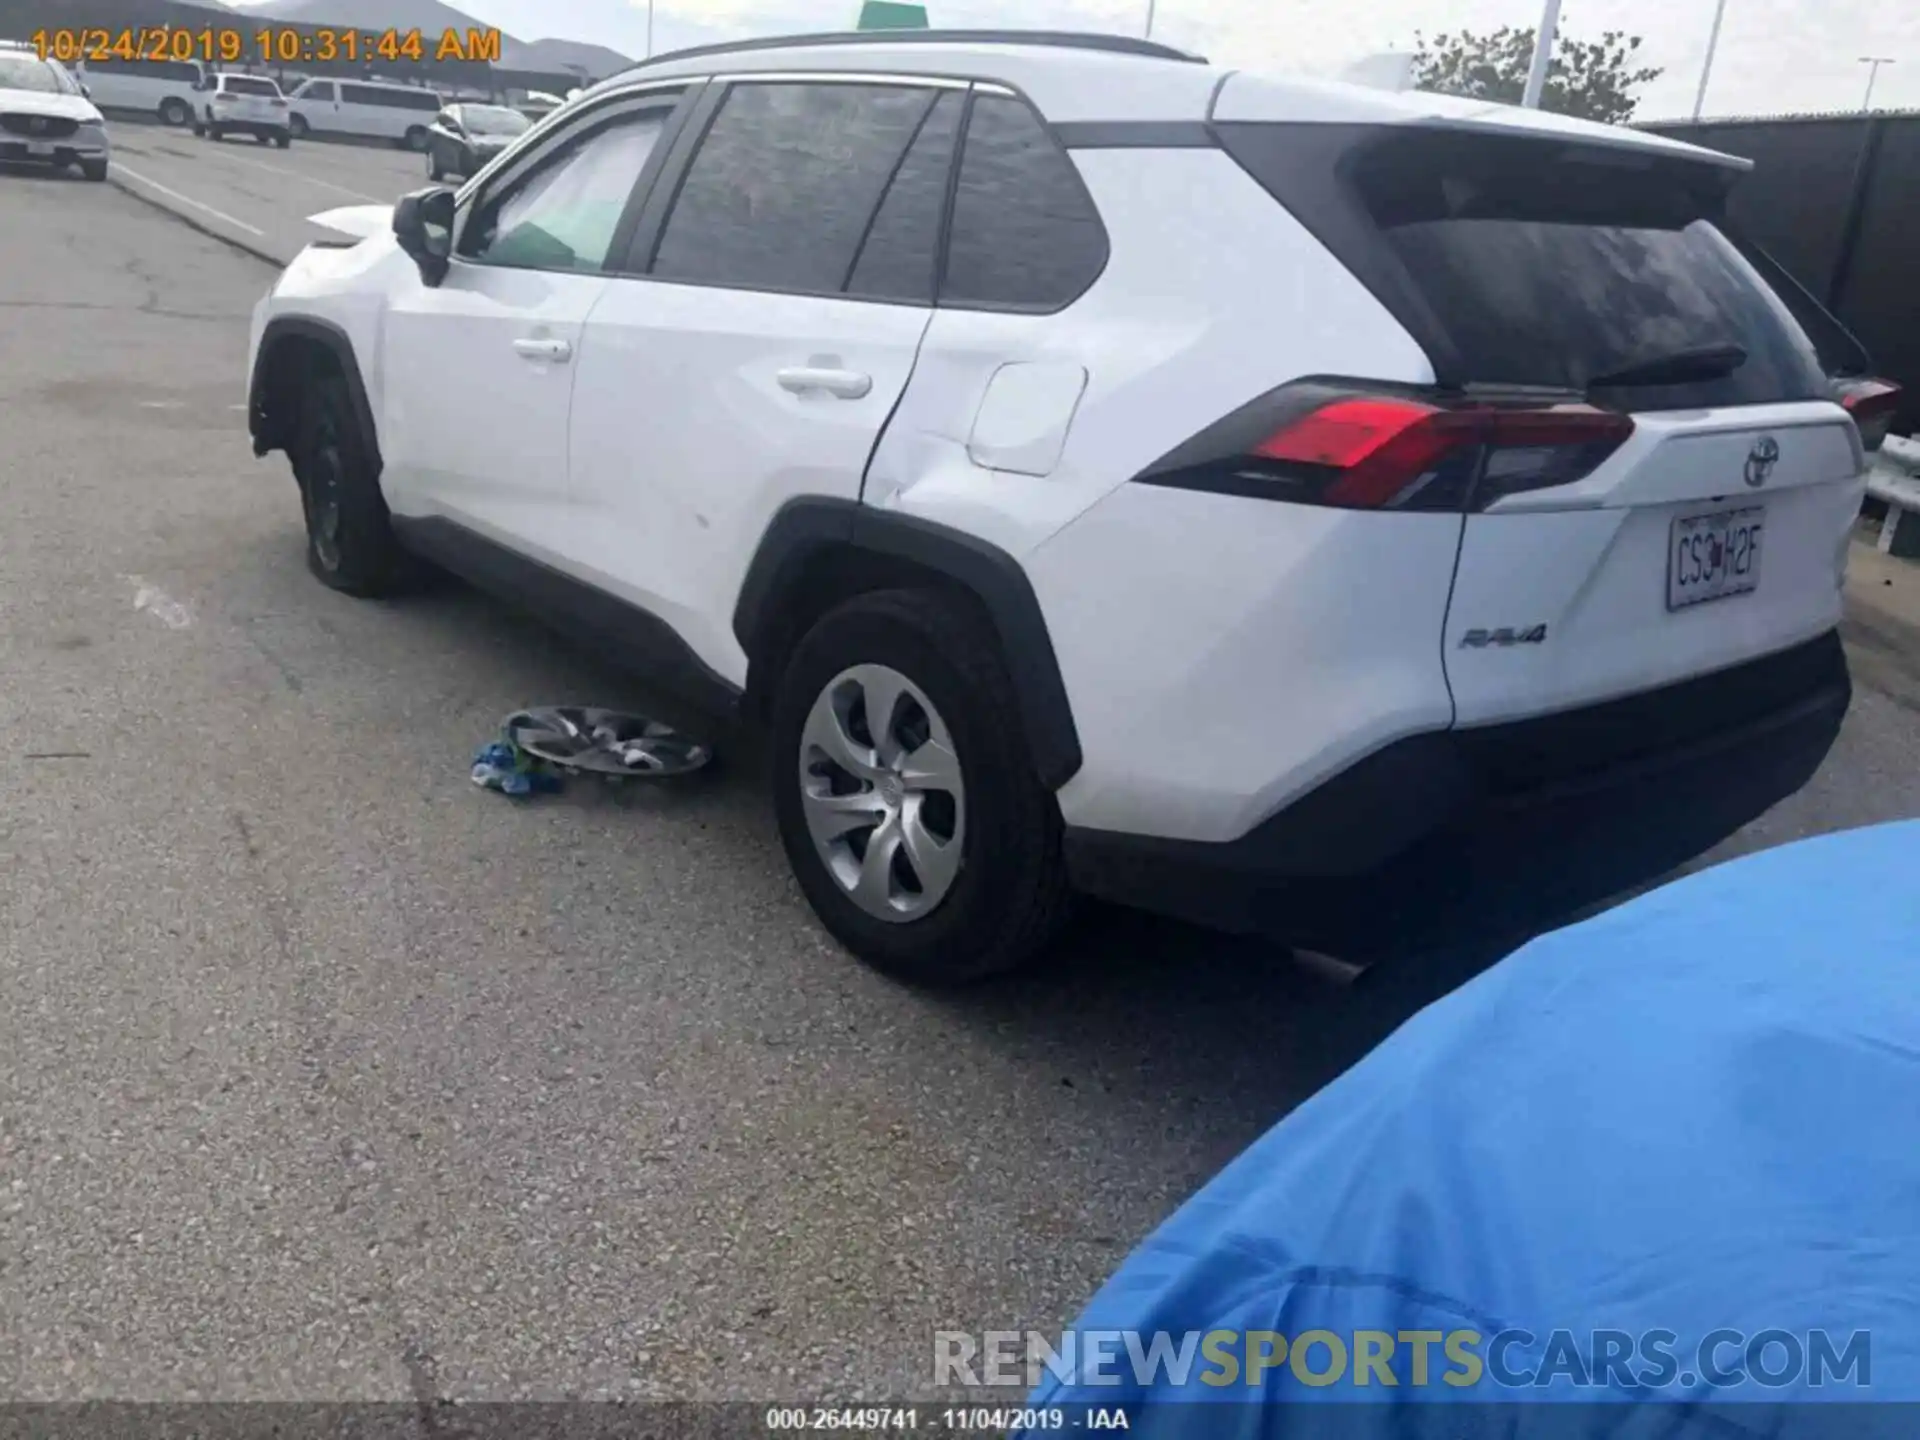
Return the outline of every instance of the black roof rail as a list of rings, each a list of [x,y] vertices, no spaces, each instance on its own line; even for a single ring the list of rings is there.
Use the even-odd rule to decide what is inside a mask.
[[[1165,45],[1132,37],[1085,32],[977,29],[916,29],[818,33],[749,39],[689,47],[655,56],[619,73],[628,74],[654,65],[711,57],[805,47],[874,44],[931,44],[1016,45],[1088,50],[1206,65],[1206,58]]]

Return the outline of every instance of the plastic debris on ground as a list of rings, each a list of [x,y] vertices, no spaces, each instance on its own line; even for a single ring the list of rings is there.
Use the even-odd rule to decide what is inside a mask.
[[[567,777],[593,774],[612,784],[628,779],[652,780],[687,775],[702,769],[712,760],[712,750],[645,716],[598,707],[546,706],[517,711],[503,720],[499,738],[482,747],[473,760],[472,775],[475,784],[514,797],[561,791]]]

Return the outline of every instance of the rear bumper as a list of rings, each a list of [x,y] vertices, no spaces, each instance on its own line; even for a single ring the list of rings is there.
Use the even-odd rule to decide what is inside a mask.
[[[1235,841],[1210,844],[1069,828],[1066,853],[1074,882],[1086,893],[1234,932],[1259,933],[1363,961],[1424,944],[1532,928],[1660,876],[1703,853],[1803,786],[1819,768],[1837,736],[1852,696],[1846,660],[1836,632],[1733,669],[1576,711],[1490,727],[1420,734],[1377,751]]]

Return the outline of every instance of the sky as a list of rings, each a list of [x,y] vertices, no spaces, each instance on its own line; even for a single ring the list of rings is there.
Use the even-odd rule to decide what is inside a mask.
[[[1920,107],[1920,0],[1729,0],[1705,109],[1708,116],[1858,109],[1864,100],[1868,70],[1859,56],[1888,56],[1900,62],[1881,69],[1874,108]],[[1542,0],[1158,0],[1153,38],[1199,51],[1222,65],[1331,74],[1373,52],[1413,47],[1415,34],[1538,24]],[[1690,115],[1710,34],[1715,0],[1563,0],[1562,33],[1585,37],[1616,29],[1644,37],[1648,63],[1667,72],[1641,90],[1640,119]],[[859,0],[655,0],[655,49],[726,38],[849,28]],[[451,0],[460,8],[525,40],[554,36],[602,43],[637,57],[645,50],[647,0]],[[1087,29],[1142,34],[1147,0],[926,0],[933,25]]]

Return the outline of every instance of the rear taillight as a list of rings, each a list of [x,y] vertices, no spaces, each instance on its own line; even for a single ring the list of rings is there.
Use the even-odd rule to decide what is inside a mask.
[[[1631,417],[1581,404],[1463,400],[1457,395],[1384,394],[1335,384],[1314,383],[1285,387],[1246,407],[1179,448],[1139,478],[1148,483],[1347,508],[1435,511],[1481,510],[1510,494],[1570,484],[1590,474],[1634,432]]]
[[[1843,379],[1835,382],[1837,398],[1852,417],[1861,435],[1864,447],[1870,452],[1880,449],[1888,437],[1900,407],[1901,387],[1884,380],[1867,378],[1863,379]]]

